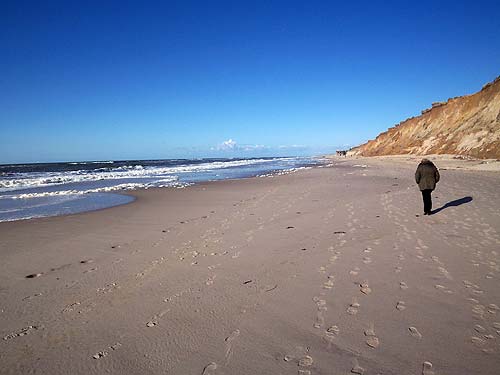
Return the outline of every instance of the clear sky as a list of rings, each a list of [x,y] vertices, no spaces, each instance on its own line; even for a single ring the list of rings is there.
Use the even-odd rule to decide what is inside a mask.
[[[0,6],[0,163],[49,161],[257,155],[322,153],[366,141],[403,119],[416,115],[433,102],[478,91],[482,85],[500,75],[500,6],[498,1],[233,1],[39,1],[3,0]]]

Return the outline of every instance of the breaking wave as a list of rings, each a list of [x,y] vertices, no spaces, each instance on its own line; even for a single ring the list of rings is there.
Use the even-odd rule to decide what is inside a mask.
[[[5,178],[0,179],[0,191],[4,191],[73,183],[106,180],[111,180],[136,178],[162,178],[179,174],[192,173],[214,170],[247,166],[264,163],[270,163],[277,160],[288,160],[285,158],[279,159],[253,159],[229,161],[222,161],[189,165],[190,164],[167,167],[135,165],[125,165],[113,168],[107,168],[89,169],[59,172],[46,172],[14,173]]]

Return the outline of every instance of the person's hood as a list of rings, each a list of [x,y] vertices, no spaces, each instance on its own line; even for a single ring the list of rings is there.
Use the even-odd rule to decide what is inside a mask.
[[[429,159],[425,158],[423,158],[420,163],[423,164],[433,164]]]

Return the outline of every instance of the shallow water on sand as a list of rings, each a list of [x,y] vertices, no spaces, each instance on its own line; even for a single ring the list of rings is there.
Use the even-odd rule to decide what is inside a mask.
[[[108,193],[93,193],[83,195],[77,194],[52,197],[34,197],[27,199],[12,200],[10,199],[1,200],[0,217],[0,222],[5,221],[11,221],[51,216],[57,216],[102,209],[129,203],[136,199],[132,196]]]

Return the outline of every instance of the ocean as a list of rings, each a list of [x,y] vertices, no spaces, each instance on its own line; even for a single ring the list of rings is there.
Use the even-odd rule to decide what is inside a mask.
[[[266,158],[226,159],[176,159],[154,160],[98,161],[22,164],[0,165],[0,222],[70,214],[100,209],[128,203],[135,199],[131,196],[120,194],[119,191],[154,188],[182,188],[201,182],[228,179],[234,179],[288,173],[324,163],[324,159],[313,157],[264,157]]]

